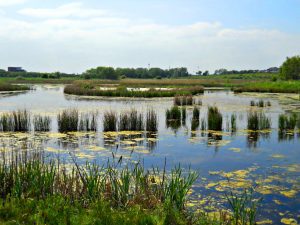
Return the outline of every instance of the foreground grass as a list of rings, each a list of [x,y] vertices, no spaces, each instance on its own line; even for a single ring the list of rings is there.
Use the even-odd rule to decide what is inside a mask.
[[[237,224],[254,224],[257,209],[257,205],[253,204],[251,195],[246,192],[240,197],[233,195],[227,197],[233,214],[228,214],[213,218],[204,213],[197,214],[187,211],[186,204],[189,191],[199,175],[191,170],[184,171],[179,165],[167,173],[165,167],[162,171],[154,167],[148,171],[139,163],[123,166],[121,158],[102,166],[95,164],[78,165],[72,156],[74,164],[70,166],[63,164],[58,160],[48,160],[41,151],[22,150],[9,152],[1,151],[0,168],[0,224],[7,224],[137,224]]]
[[[300,81],[278,81],[274,82],[258,82],[244,85],[240,87],[234,89],[235,92],[260,92],[279,93],[300,93]]]

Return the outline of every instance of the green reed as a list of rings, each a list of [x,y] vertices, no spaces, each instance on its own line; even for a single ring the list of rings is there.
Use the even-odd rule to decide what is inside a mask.
[[[234,114],[232,114],[231,117],[231,132],[236,132],[237,128],[237,122],[236,119],[237,121],[237,116]]]
[[[279,131],[284,132],[282,131],[287,131],[289,130],[294,131],[295,127],[296,129],[298,119],[296,114],[295,113],[293,114],[288,116],[284,114],[279,115],[278,121],[278,125]]]
[[[133,109],[129,110],[131,111],[121,113],[119,119],[119,130],[122,131],[140,131],[144,130],[144,117],[142,113],[138,113],[137,110]]]
[[[251,111],[248,113],[248,117],[247,122],[248,122],[247,126],[248,130],[258,131],[259,130],[270,129],[271,127],[271,119],[266,116],[263,112],[255,112]]]
[[[30,115],[29,111],[25,110],[17,110],[19,111],[14,111],[9,113],[5,113],[0,116],[0,130],[6,132],[26,132],[30,130],[31,123],[30,122]]]
[[[172,120],[176,120],[180,121],[181,119],[181,115],[182,113],[178,106],[174,106],[170,109],[167,109],[166,112],[166,120],[168,121]]]
[[[158,118],[157,114],[153,109],[149,109],[147,112],[146,117],[146,131],[152,132],[156,132],[158,129]]]
[[[36,132],[45,132],[50,131],[51,127],[51,118],[48,116],[35,115],[33,118],[33,124],[35,133]]]
[[[111,111],[108,111],[104,113],[103,118],[103,130],[104,132],[111,131],[117,131],[117,125],[118,121],[117,114],[115,112]]]
[[[223,119],[222,115],[219,111],[217,107],[209,107],[208,110],[208,128],[209,130],[222,131],[222,127]]]
[[[78,130],[79,122],[79,113],[77,109],[66,109],[59,113],[57,117],[58,128],[59,132],[67,132],[76,131]]]
[[[200,111],[198,107],[194,107],[192,117],[191,126],[191,130],[193,131],[197,129],[198,129],[198,128],[200,124],[199,118],[200,116]]]
[[[98,127],[97,121],[98,113],[96,112],[92,112],[90,113],[82,113],[80,116],[79,120],[78,131],[97,131],[97,125]]]

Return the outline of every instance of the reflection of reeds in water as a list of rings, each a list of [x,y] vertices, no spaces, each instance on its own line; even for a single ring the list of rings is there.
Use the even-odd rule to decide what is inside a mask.
[[[104,132],[111,131],[117,131],[117,114],[115,112],[109,111],[107,112],[105,112],[103,118],[103,130]]]
[[[146,117],[146,131],[155,132],[158,130],[158,118],[157,114],[153,109],[149,109],[147,112]]]
[[[166,114],[166,119],[167,121],[174,120],[179,120],[180,122],[181,118],[181,112],[178,106],[174,106],[170,109],[167,109]]]
[[[223,119],[222,115],[219,111],[217,107],[209,107],[208,110],[208,128],[209,130],[222,131],[222,127]]]
[[[64,132],[77,131],[78,129],[79,118],[79,114],[77,109],[66,109],[59,113],[57,117],[58,127],[59,132]]]
[[[266,116],[263,112],[256,112],[250,111],[248,114],[248,124],[247,126],[248,130],[258,131],[261,130],[270,129],[271,127],[271,119]]]
[[[291,130],[289,131],[294,131],[297,125],[297,121],[298,119],[296,114],[291,114],[293,115],[288,116],[284,114],[280,114],[282,115],[279,115],[278,123],[278,127],[279,131],[283,132],[286,131]]]
[[[26,110],[17,110],[19,111],[14,111],[10,113],[6,113],[1,115],[0,120],[0,130],[6,132],[26,132],[30,130],[30,113]]]
[[[36,132],[45,132],[50,131],[51,122],[51,118],[48,116],[35,115],[33,119],[33,124],[35,133]]]

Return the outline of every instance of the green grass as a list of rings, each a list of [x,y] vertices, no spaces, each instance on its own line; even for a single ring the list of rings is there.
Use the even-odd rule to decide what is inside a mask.
[[[278,81],[274,82],[268,81],[270,82],[255,82],[257,83],[246,84],[240,87],[234,89],[235,92],[260,92],[279,93],[300,93],[300,81]]]

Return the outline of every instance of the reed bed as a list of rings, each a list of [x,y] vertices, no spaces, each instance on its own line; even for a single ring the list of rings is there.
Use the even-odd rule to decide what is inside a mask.
[[[103,118],[103,130],[104,132],[111,131],[117,131],[117,128],[118,118],[116,113],[112,111],[107,111],[109,112],[105,112]]]
[[[30,121],[30,113],[26,110],[17,110],[19,111],[14,111],[9,113],[5,113],[0,116],[0,131],[7,132],[25,132],[30,131],[31,122]]]
[[[58,127],[59,132],[69,132],[76,131],[78,130],[79,120],[79,113],[77,109],[66,109],[59,113],[57,117]]]
[[[98,113],[97,112],[93,112],[91,113],[87,113],[83,114],[83,113],[81,114],[79,120],[79,124],[78,131],[91,131],[96,132],[97,130],[98,123],[97,122]]]
[[[133,109],[129,110],[131,111],[121,113],[119,119],[119,130],[122,131],[143,131],[144,129],[144,119],[143,114],[137,112],[137,110]]]
[[[209,107],[208,110],[208,128],[209,130],[222,131],[223,117],[221,113],[219,111],[217,107]]]
[[[237,130],[237,116],[234,114],[232,114],[231,117],[231,132],[236,132]]]
[[[48,116],[35,115],[33,119],[33,124],[35,133],[36,132],[46,132],[50,131],[51,127],[51,118]]]
[[[278,123],[278,127],[280,132],[293,131],[294,131],[297,125],[297,123],[298,119],[296,114],[291,114],[293,115],[288,116],[284,114],[280,114],[282,115],[279,115]]]
[[[146,117],[146,131],[153,132],[157,132],[158,128],[158,118],[157,114],[153,109],[149,109],[147,112]]]
[[[247,119],[248,124],[247,126],[248,130],[258,131],[261,130],[270,129],[271,127],[271,119],[266,116],[263,112],[256,112],[250,111],[248,114],[248,121]]]
[[[250,103],[250,106],[255,106],[263,108],[264,107],[270,107],[271,106],[271,102],[269,101],[265,102],[265,101],[261,99],[257,102],[256,103],[253,99]]]
[[[94,96],[118,97],[137,97],[144,98],[167,97],[173,97],[177,95],[194,95],[205,92],[204,91],[203,86],[174,88],[173,90],[157,90],[152,88],[148,91],[137,91],[127,90],[127,88],[122,86],[120,86],[114,90],[101,90],[100,87],[93,85],[88,85],[85,81],[85,83],[76,82],[78,83],[70,84],[72,85],[67,85],[64,89],[64,93],[69,94],[77,95]]]

